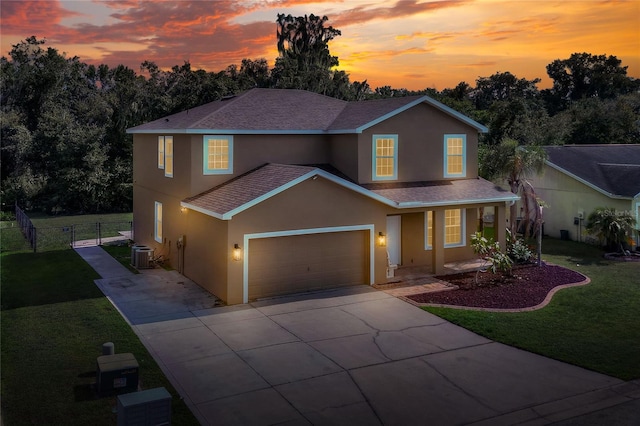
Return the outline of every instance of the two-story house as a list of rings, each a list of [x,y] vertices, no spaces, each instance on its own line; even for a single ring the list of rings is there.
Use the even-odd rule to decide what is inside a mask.
[[[252,89],[242,94],[217,101],[129,129],[134,138],[134,234],[137,243],[148,245],[169,260],[179,271],[229,304],[245,303],[254,299],[295,292],[358,284],[387,283],[388,264],[430,267],[434,273],[442,273],[445,262],[474,258],[469,236],[477,229],[479,207],[494,207],[496,224],[505,223],[505,206],[518,198],[478,177],[478,134],[487,128],[425,95],[351,103],[300,90]],[[504,226],[497,226],[497,239],[505,246]]]

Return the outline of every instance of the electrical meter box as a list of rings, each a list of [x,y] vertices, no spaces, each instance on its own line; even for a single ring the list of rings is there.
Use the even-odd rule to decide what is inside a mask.
[[[121,354],[104,355],[97,358],[97,385],[99,393],[106,393],[116,391],[134,391],[138,389],[139,373],[139,365],[133,354],[129,353],[119,353]]]

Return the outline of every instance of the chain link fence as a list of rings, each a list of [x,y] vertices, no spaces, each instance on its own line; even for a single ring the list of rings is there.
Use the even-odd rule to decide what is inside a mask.
[[[98,222],[80,223],[59,226],[37,227],[17,205],[16,207],[16,222],[4,222],[0,232],[0,245],[2,251],[22,251],[30,249],[35,252],[99,245],[115,241],[125,241],[133,239],[133,221]]]

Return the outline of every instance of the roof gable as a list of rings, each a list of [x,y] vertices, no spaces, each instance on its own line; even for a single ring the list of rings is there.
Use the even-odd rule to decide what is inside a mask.
[[[547,164],[602,193],[613,198],[632,198],[640,192],[640,144],[617,145],[613,144],[603,144],[601,145],[579,145],[549,146],[543,147],[548,155]]]
[[[418,104],[425,103],[448,114],[481,132],[487,132],[486,127],[427,96],[412,96],[353,102],[344,101],[307,91],[288,89],[261,89],[255,88],[240,95],[213,102],[128,129],[127,133],[190,133],[197,134],[220,133],[243,134],[284,134],[359,133],[376,124],[400,113]]]
[[[321,177],[354,192],[395,208],[406,208],[513,201],[519,199],[518,196],[497,187],[493,184],[482,179],[471,179],[455,181],[417,182],[402,184],[385,184],[359,185],[320,168],[316,166],[303,166],[276,164],[266,164],[200,194],[181,201],[182,206],[222,220],[230,220],[236,215],[308,179]]]

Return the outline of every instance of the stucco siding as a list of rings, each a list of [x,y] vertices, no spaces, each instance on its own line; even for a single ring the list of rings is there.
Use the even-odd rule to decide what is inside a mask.
[[[192,135],[191,140],[191,163],[192,161],[190,195],[198,194],[267,163],[303,165],[328,163],[330,159],[327,135],[233,135],[233,174],[203,175],[203,135]]]
[[[478,130],[428,105],[420,104],[399,114],[381,122],[362,132],[359,136],[358,179],[360,183],[372,183],[372,139],[374,134],[397,135],[398,139],[397,155],[398,161],[398,170],[397,181],[403,182],[428,181],[440,180],[444,179],[444,152],[443,147],[445,134],[466,134],[466,178],[477,178],[478,165],[477,158]]]
[[[543,175],[530,179],[530,181],[534,187],[539,198],[544,201],[546,206],[544,210],[544,230],[546,235],[557,238],[561,237],[560,230],[568,230],[570,240],[583,241],[586,235],[585,228],[588,215],[598,207],[611,207],[622,211],[631,209],[631,201],[611,198],[601,193],[581,182],[549,166],[545,166]],[[584,212],[584,218],[579,225],[574,225],[574,218],[578,217],[578,212]]]
[[[230,257],[230,249],[228,245],[227,230],[228,222],[217,219],[188,209],[184,214],[187,222],[186,235],[184,275],[200,285],[221,299],[228,300],[227,284],[228,268],[232,261]]]
[[[180,199],[164,193],[152,190],[138,185],[134,185],[134,234],[136,243],[146,245],[153,248],[155,256],[161,256],[170,262],[172,266],[177,267],[177,239],[186,233],[186,219],[180,209]],[[155,202],[162,203],[162,242],[155,241]]]
[[[354,181],[358,181],[358,135],[352,134],[346,134],[344,135],[331,135],[330,140],[330,155],[331,153],[330,163],[341,172]]]

